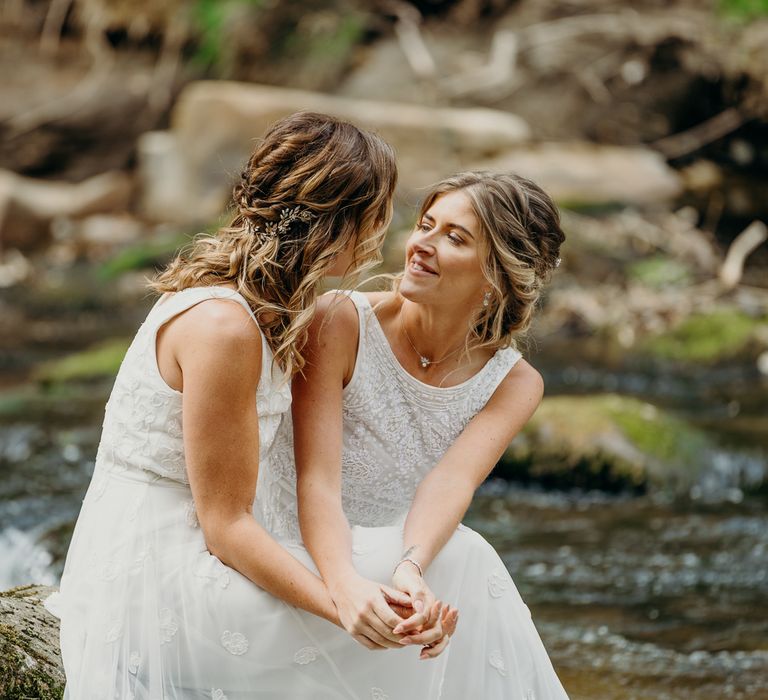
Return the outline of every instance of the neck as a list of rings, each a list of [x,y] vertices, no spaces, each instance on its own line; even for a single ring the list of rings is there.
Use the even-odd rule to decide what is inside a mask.
[[[469,317],[462,314],[451,313],[447,308],[415,303],[405,299],[402,303],[399,313],[402,329],[407,336],[404,341],[412,343],[417,353],[434,363],[452,353],[458,355],[464,347],[469,330]]]

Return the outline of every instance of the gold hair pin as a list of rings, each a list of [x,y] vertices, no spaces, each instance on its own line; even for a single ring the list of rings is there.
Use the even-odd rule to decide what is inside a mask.
[[[283,208],[280,212],[279,220],[267,222],[263,233],[259,225],[255,225],[248,219],[247,226],[251,234],[260,234],[267,239],[284,236],[289,230],[292,224],[297,221],[308,223],[312,220],[313,216],[311,212],[299,206]]]

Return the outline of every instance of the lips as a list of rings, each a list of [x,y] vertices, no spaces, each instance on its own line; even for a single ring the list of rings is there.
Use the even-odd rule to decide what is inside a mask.
[[[409,266],[412,270],[430,273],[430,274],[437,275],[437,272],[432,268],[421,260],[417,258],[412,257],[409,262]]]

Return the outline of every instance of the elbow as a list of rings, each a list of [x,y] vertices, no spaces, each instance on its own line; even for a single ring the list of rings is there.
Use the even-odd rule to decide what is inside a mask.
[[[223,564],[232,565],[232,545],[237,539],[232,533],[245,514],[239,513],[227,517],[221,513],[207,512],[198,512],[198,518],[208,552],[219,559]],[[253,517],[248,512],[247,517]]]
[[[228,550],[227,543],[227,528],[221,522],[201,520],[200,526],[203,534],[206,547],[209,553],[221,560],[224,564],[226,562]]]

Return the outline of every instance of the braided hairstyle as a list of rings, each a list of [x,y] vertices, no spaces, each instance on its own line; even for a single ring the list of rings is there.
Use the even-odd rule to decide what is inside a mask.
[[[233,220],[214,234],[199,236],[189,254],[179,254],[150,285],[158,292],[173,292],[196,286],[233,284],[252,308],[273,351],[275,360],[290,376],[301,370],[305,362],[301,352],[314,311],[320,282],[337,257],[354,244],[353,261],[346,274],[353,277],[380,260],[380,250],[392,213],[392,202],[397,176],[394,152],[381,138],[337,118],[303,111],[276,122],[255,149],[233,190]]]

